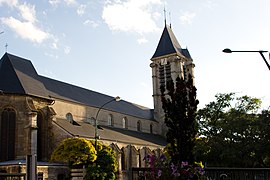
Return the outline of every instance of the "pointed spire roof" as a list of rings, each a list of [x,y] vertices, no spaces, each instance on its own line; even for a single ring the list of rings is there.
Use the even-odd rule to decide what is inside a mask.
[[[170,26],[169,26],[165,24],[165,26],[161,37],[159,41],[158,45],[154,54],[151,59],[162,56],[172,54],[176,54],[184,56],[188,58],[192,58],[191,57],[187,49],[182,49],[173,32]]]

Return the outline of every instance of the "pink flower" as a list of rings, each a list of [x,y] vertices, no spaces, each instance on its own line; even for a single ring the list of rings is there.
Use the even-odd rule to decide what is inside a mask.
[[[161,177],[162,173],[162,171],[160,170],[158,170],[158,177]]]
[[[188,166],[188,162],[182,162],[181,166],[183,167]]]

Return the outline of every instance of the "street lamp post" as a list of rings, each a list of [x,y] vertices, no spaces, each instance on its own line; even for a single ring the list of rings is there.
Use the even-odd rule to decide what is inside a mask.
[[[114,101],[118,102],[119,101],[122,99],[118,96],[105,103],[101,106],[99,108],[96,114],[95,119],[95,147],[97,150],[97,139],[99,139],[98,130],[99,126],[98,128],[98,117],[99,113],[104,106]]]
[[[263,54],[264,53],[269,51],[258,50],[260,51],[233,51],[230,49],[227,48],[223,50],[224,53],[228,53],[239,52],[253,52],[260,53],[260,54],[262,57],[269,70],[270,70],[270,66],[265,57]]]

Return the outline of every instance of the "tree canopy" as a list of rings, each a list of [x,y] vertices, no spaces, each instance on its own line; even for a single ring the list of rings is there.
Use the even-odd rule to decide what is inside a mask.
[[[193,80],[190,74],[187,81],[180,77],[176,78],[175,84],[172,80],[167,82],[166,90],[164,86],[161,86],[161,95],[162,105],[165,115],[165,123],[168,129],[166,136],[167,136],[167,141],[169,144],[168,152],[174,162],[178,164],[185,162],[193,163],[194,161],[193,149],[195,144],[195,137],[197,133],[196,124],[196,114],[198,102],[196,98],[196,89],[193,84]]]
[[[260,112],[261,103],[260,99],[247,96],[243,96],[237,97],[235,93],[229,93],[225,94],[216,94],[216,100],[208,104],[203,108],[198,111],[199,131],[199,137],[196,143],[196,157],[211,166],[236,167],[270,167],[270,154],[268,153],[270,150],[270,112],[266,110]]]
[[[116,155],[112,148],[108,146],[98,143],[96,150],[94,146],[94,142],[87,140],[83,138],[69,138],[64,140],[63,140],[53,153],[51,157],[51,161],[63,162],[67,162],[71,168],[77,165],[84,165],[86,168],[86,175],[83,179],[90,179],[103,180],[108,179],[112,180],[116,179],[116,173],[118,170],[118,164],[116,159]]]
[[[60,144],[54,151],[51,157],[51,161],[55,161],[66,162],[71,166],[85,164],[89,164],[87,163],[94,162],[97,158],[97,152],[91,142],[83,138],[69,138],[64,140],[60,143]]]
[[[116,179],[116,173],[118,170],[118,164],[116,159],[116,155],[114,150],[108,146],[98,143],[97,146],[97,152],[98,150],[97,157],[97,161],[96,159],[95,163],[92,163],[87,166],[87,173],[85,179],[93,179],[102,180],[109,179],[111,180]]]

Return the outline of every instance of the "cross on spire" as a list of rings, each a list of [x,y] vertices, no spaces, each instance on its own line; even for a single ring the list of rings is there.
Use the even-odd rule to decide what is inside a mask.
[[[164,4],[164,20],[166,26],[166,9]]]
[[[5,49],[6,47],[6,51],[7,53],[8,44],[6,42]]]

